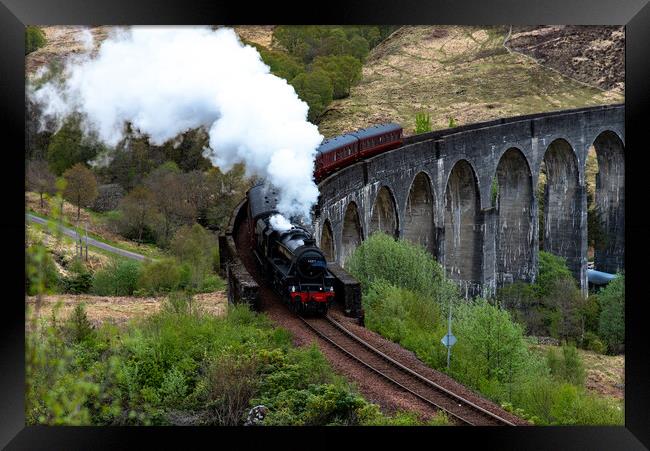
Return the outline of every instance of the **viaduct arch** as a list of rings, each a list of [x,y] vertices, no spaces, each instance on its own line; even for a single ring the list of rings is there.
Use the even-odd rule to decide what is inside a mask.
[[[538,248],[544,249],[566,258],[569,267],[586,291],[587,241],[587,193],[585,181],[585,166],[589,148],[595,149],[598,161],[595,201],[604,242],[594,250],[596,268],[610,273],[624,268],[624,105],[607,105],[501,119],[406,137],[403,146],[347,167],[320,182],[320,198],[314,225],[320,244],[336,263],[342,264],[364,238],[377,230],[423,245],[444,266],[447,274],[465,288],[468,295],[491,295],[497,287],[519,280],[534,281],[538,265]],[[539,196],[536,189],[541,178],[546,180],[545,191]],[[541,233],[538,224],[541,215],[543,226]]]

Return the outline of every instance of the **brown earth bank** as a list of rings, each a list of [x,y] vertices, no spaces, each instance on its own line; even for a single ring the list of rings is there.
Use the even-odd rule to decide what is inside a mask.
[[[512,33],[506,43],[508,48],[533,57],[541,64],[553,68],[570,77],[605,90],[614,90],[623,93],[625,78],[625,26],[597,26],[557,25],[555,26],[520,26],[512,28]]]
[[[83,303],[89,320],[93,325],[98,326],[105,322],[111,322],[117,325],[126,325],[131,319],[139,319],[159,311],[167,297],[122,297],[62,294],[64,295],[48,295],[42,296],[39,314],[40,318],[51,318],[54,312],[57,319],[64,320],[68,317],[77,305]],[[207,313],[217,316],[223,316],[227,310],[227,298],[224,291],[219,292],[196,294],[193,298],[195,305]],[[37,305],[37,296],[26,297],[26,305],[30,310],[30,312],[34,312]]]

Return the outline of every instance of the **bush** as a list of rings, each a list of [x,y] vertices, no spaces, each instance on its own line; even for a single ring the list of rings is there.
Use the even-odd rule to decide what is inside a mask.
[[[601,399],[589,394],[582,389],[568,383],[561,383],[555,382],[546,377],[542,377],[528,384],[525,390],[521,390],[517,396],[519,404],[523,407],[535,424],[544,425],[623,425],[623,412],[621,406],[611,400]]]
[[[599,318],[599,331],[598,335],[604,339],[610,352],[620,352],[623,348],[625,336],[625,280],[624,275],[619,275],[597,294],[601,310]]]
[[[61,279],[61,284],[63,292],[73,294],[89,293],[92,288],[93,282],[93,276],[80,260],[76,259],[69,269],[69,275]]]
[[[175,259],[168,258],[159,260],[145,262],[137,280],[137,287],[143,292],[151,294],[170,292],[176,290],[180,287],[181,279],[181,270],[180,266]]]
[[[205,372],[204,383],[207,403],[210,409],[211,419],[208,423],[213,425],[234,426],[240,425],[243,421],[251,399],[254,395],[260,382],[258,374],[260,364],[254,356],[245,356],[230,354],[225,354],[208,362]]]
[[[362,284],[362,288],[366,293],[374,281],[383,280],[395,286],[408,289],[441,302],[448,296],[455,291],[455,285],[445,279],[443,269],[427,251],[424,247],[413,244],[407,241],[397,240],[383,233],[375,233],[362,243],[346,261],[346,269]]]
[[[417,134],[424,133],[428,132],[432,130],[430,114],[421,112],[423,113],[417,113],[415,118],[416,122],[415,133]]]
[[[606,345],[602,341],[594,332],[586,332],[582,342],[582,348],[601,354],[605,353],[607,349]]]
[[[120,259],[112,262],[106,267],[96,272],[93,279],[92,289],[92,293],[102,296],[131,296],[138,286],[138,280],[140,275],[141,267],[140,263],[132,260]]]

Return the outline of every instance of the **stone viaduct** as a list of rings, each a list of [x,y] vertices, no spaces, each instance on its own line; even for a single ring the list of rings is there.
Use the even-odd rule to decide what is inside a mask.
[[[320,194],[314,225],[316,238],[330,260],[342,264],[360,242],[377,230],[424,245],[444,267],[448,276],[457,281],[467,295],[489,295],[504,284],[519,280],[533,282],[537,271],[539,248],[564,257],[584,291],[587,286],[587,193],[585,181],[586,161],[589,149],[594,146],[598,162],[595,197],[602,237],[595,251],[595,269],[612,273],[624,268],[624,105],[608,105],[502,119],[407,137],[402,147],[352,165],[330,176],[319,184]],[[543,198],[536,193],[540,176],[547,178]],[[539,234],[538,215],[543,210],[543,234]]]

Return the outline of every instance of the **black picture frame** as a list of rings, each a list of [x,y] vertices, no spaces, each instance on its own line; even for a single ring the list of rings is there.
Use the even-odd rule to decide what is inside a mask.
[[[499,449],[644,449],[650,446],[650,361],[645,343],[644,295],[646,289],[641,267],[648,247],[644,235],[650,230],[650,222],[644,218],[644,169],[648,152],[645,121],[650,106],[650,6],[648,0],[608,1],[607,0],[451,0],[429,1],[400,0],[399,2],[363,0],[354,2],[278,3],[222,2],[204,0],[162,1],[0,0],[0,41],[2,44],[0,67],[0,121],[4,125],[2,187],[5,207],[0,215],[0,233],[5,264],[3,291],[6,292],[0,315],[0,444],[8,449],[93,449],[139,447],[135,441],[157,442],[165,447],[186,446],[200,439],[210,446],[267,446],[271,444],[288,448],[340,447],[354,434],[366,449],[373,445],[419,446],[411,440],[422,439],[421,446],[452,446],[456,448],[470,442]],[[24,159],[19,150],[24,148],[25,84],[24,84],[24,25],[81,25],[82,24],[128,25],[128,24],[300,24],[300,23],[324,23],[324,24],[581,24],[581,25],[626,25],[626,305],[625,427],[413,428],[315,428],[298,430],[290,428],[60,427],[24,426],[24,304],[17,300],[24,295]],[[237,445],[225,445],[226,438],[237,441]],[[443,445],[441,438],[452,441]]]

